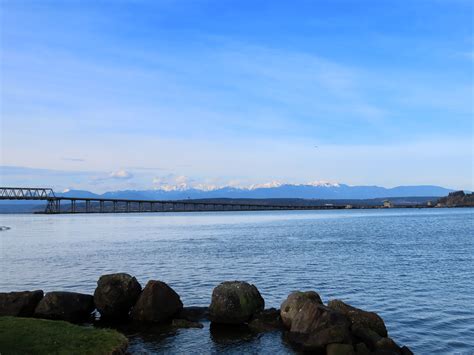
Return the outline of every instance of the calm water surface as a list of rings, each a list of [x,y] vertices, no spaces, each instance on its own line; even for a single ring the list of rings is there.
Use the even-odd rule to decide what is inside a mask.
[[[101,215],[0,215],[0,224],[12,229],[0,232],[0,291],[42,289],[46,291],[65,290],[93,293],[99,276],[106,273],[127,272],[136,276],[143,286],[149,278],[168,282],[180,295],[184,305],[208,305],[213,288],[223,280],[245,280],[257,285],[268,307],[278,307],[292,290],[317,290],[325,302],[336,297],[358,307],[378,312],[385,320],[390,334],[398,343],[408,345],[417,353],[474,353],[474,209],[456,209],[390,210],[343,211],[263,212]],[[206,323],[204,330],[181,330],[174,334],[141,334],[131,336],[131,350],[135,352],[208,352],[291,353],[277,332],[256,336],[246,334],[238,337],[216,334]]]

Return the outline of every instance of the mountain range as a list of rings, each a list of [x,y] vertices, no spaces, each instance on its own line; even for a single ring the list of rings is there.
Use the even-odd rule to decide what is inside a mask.
[[[438,186],[429,185],[409,186],[400,186],[392,188],[388,188],[377,186],[352,186],[344,184],[321,183],[303,184],[286,184],[270,183],[262,185],[256,185],[244,188],[228,186],[210,189],[202,189],[184,186],[173,188],[159,188],[151,190],[127,190],[107,192],[99,195],[88,191],[80,190],[68,190],[62,193],[55,193],[59,196],[74,197],[95,197],[129,199],[171,200],[178,199],[242,198],[253,198],[258,199],[281,198],[320,199],[365,199],[399,197],[443,197],[454,190]]]

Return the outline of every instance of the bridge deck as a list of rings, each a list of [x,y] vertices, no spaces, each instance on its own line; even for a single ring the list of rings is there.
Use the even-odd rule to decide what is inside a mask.
[[[93,197],[72,197],[56,196],[53,190],[49,188],[34,188],[0,187],[0,200],[45,200],[47,203],[44,213],[50,214],[69,213],[123,213],[146,212],[183,212],[228,211],[249,211],[272,210],[332,210],[350,208],[380,208],[383,206],[357,206],[335,205],[283,205],[255,203],[256,204],[235,202],[214,202],[194,200],[190,201],[184,200],[156,200],[124,199]],[[425,208],[431,206],[423,205],[404,205],[396,207],[403,208]]]

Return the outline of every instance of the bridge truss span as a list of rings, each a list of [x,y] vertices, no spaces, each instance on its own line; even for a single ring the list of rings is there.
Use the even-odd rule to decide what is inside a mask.
[[[34,188],[12,187],[0,187],[0,199],[11,200],[46,200],[53,199],[56,197],[53,190],[50,188]]]

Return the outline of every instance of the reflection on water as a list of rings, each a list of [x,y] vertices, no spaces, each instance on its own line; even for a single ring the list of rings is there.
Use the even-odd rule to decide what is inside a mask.
[[[67,290],[92,293],[101,274],[124,271],[134,275],[144,285],[148,279],[160,279],[170,284],[180,295],[185,305],[208,306],[213,288],[223,280],[245,280],[255,284],[265,299],[267,307],[278,307],[290,291],[298,289],[314,289],[320,293],[324,301],[334,298],[340,298],[355,306],[378,312],[385,320],[391,336],[401,344],[406,344],[419,353],[473,352],[474,346],[474,242],[474,209],[445,209],[401,210],[385,210],[236,212],[214,213],[102,215],[0,215],[0,224],[13,228],[0,236],[0,291],[32,289]],[[236,336],[214,332],[206,322],[204,329],[186,329],[165,333],[152,331],[130,334],[132,351],[187,352],[200,349],[204,352],[256,352],[270,349],[277,354],[292,351],[282,342],[280,333]]]

